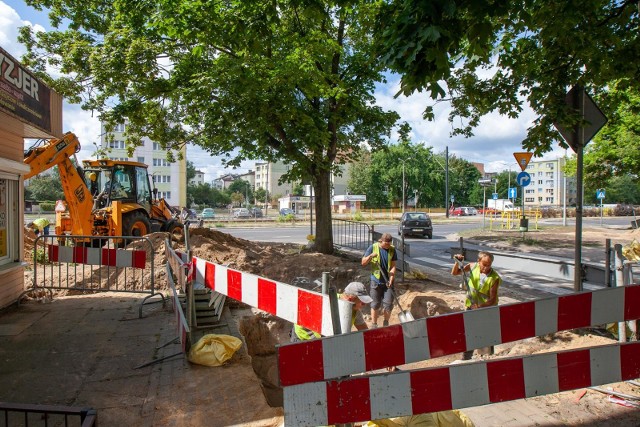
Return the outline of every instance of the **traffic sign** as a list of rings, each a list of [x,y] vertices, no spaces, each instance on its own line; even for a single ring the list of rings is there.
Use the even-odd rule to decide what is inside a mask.
[[[599,189],[596,191],[596,195],[597,199],[601,199],[599,200],[605,199],[605,190],[603,189]]]
[[[495,200],[499,199],[498,198],[498,193],[493,193],[492,195],[492,199]]]
[[[515,159],[523,172],[525,170],[533,155],[533,153],[527,152],[515,152],[514,155]]]
[[[518,174],[516,178],[516,182],[517,182],[519,186],[524,187],[529,185],[531,181],[531,177],[528,173],[523,171]]]
[[[578,132],[576,132],[576,127],[567,127],[554,121],[554,125],[571,148],[576,152],[587,144],[598,132],[608,119],[585,90],[581,87],[576,85],[566,94],[565,103],[573,109],[583,113],[583,118],[586,123],[582,128],[583,132],[582,138],[578,138]]]
[[[455,199],[454,200],[454,195],[451,195],[450,199],[452,203],[453,203]]]
[[[508,198],[513,199],[517,198],[517,188],[515,187],[508,189]]]

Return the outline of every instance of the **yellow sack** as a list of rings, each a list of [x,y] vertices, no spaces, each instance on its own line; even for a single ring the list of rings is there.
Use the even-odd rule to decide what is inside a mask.
[[[633,261],[640,261],[640,243],[634,239],[630,244],[622,248],[622,253],[624,257],[628,260]]]
[[[450,410],[431,413],[409,416],[369,421],[364,427],[474,427],[474,423],[462,412],[458,410]]]
[[[193,363],[208,366],[220,366],[229,360],[242,345],[242,341],[235,337],[227,335],[207,334],[202,337],[197,343],[190,348],[188,356],[188,360]]]

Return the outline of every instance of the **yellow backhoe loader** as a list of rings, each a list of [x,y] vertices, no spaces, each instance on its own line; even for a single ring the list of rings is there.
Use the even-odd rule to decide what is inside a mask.
[[[25,152],[24,163],[30,166],[30,172],[25,176],[26,180],[57,165],[65,197],[66,209],[56,209],[56,235],[93,236],[84,238],[84,244],[94,246],[104,244],[103,240],[96,238],[107,236],[143,236],[154,231],[166,231],[176,235],[182,233],[182,225],[178,213],[162,198],[158,199],[156,190],[151,188],[146,164],[128,161],[117,161],[105,159],[83,161],[81,168],[74,155],[80,151],[80,144],[75,134],[68,132],[61,139],[41,140]]]

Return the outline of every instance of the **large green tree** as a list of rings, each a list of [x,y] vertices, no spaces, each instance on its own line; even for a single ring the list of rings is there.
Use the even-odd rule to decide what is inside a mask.
[[[565,145],[553,125],[554,120],[569,127],[581,120],[566,107],[564,100],[567,89],[580,82],[592,95],[606,91],[610,82],[624,78],[630,90],[637,93],[640,86],[640,70],[635,59],[640,58],[640,12],[637,0],[571,0],[561,1],[527,0],[512,2],[489,0],[439,0],[420,2],[412,0],[394,0],[386,2],[379,17],[381,51],[387,64],[402,75],[400,94],[409,95],[415,91],[428,90],[434,100],[450,100],[452,107],[449,118],[454,128],[453,133],[470,136],[483,115],[494,111],[512,117],[518,116],[527,103],[537,115],[529,129],[523,147],[538,154],[550,151],[557,140]],[[425,117],[433,119],[433,104],[425,109]],[[609,114],[612,110],[605,104],[604,113]]]
[[[52,24],[65,27],[59,31],[32,33],[23,27],[21,40],[29,47],[24,62],[42,73],[46,64],[57,66],[66,76],[54,80],[40,74],[57,90],[73,102],[82,102],[85,108],[95,110],[111,127],[127,119],[129,124],[125,136],[128,144],[135,145],[145,136],[171,149],[191,141],[214,155],[225,154],[228,165],[237,166],[244,159],[286,160],[292,167],[283,179],[288,181],[311,180],[316,200],[316,248],[323,253],[332,253],[330,176],[339,164],[349,162],[358,155],[358,147],[365,140],[374,150],[384,146],[398,115],[374,106],[374,84],[384,81],[383,68],[375,49],[373,28],[379,5],[378,1],[264,1],[206,2],[190,0],[159,0],[142,2],[135,0],[76,2],[65,0],[25,0],[30,6],[49,8]]]

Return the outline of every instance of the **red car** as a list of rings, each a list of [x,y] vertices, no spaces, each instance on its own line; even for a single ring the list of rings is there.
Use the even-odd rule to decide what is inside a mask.
[[[449,210],[451,211],[449,211],[450,216],[462,216],[466,215],[466,213],[464,209],[461,208],[463,207],[457,207]]]

